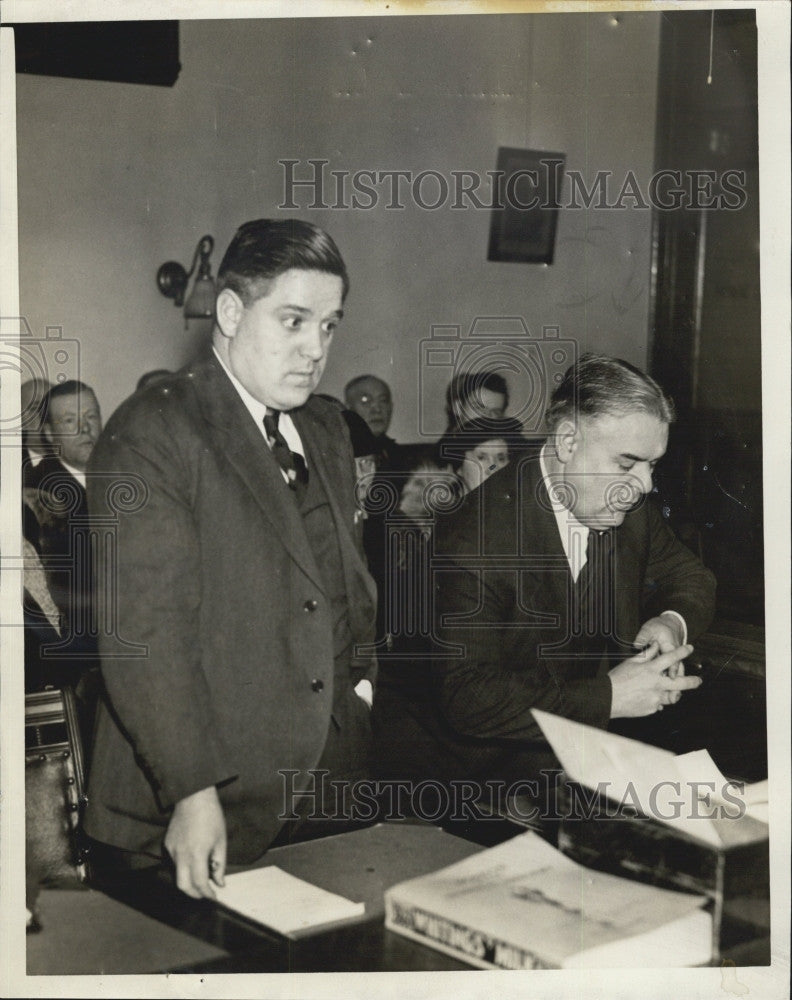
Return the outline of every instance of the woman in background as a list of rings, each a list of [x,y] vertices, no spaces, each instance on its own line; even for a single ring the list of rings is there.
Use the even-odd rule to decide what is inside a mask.
[[[446,432],[438,443],[437,452],[440,465],[448,467],[458,476],[459,486],[463,493],[468,493],[477,488],[494,473],[508,464],[516,445],[524,441],[519,421],[509,418],[492,419],[488,418],[476,418]]]

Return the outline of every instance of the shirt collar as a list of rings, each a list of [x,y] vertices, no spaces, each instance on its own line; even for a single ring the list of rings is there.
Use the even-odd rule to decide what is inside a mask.
[[[58,458],[60,462],[69,473],[85,488],[86,486],[86,472],[79,470],[65,462],[62,458]]]
[[[212,349],[215,356],[223,369],[259,428],[263,428],[263,420],[267,410],[266,405],[262,403],[250,394],[242,384],[230,370],[214,345]]]
[[[557,488],[559,482],[554,482],[547,471],[545,456],[548,445],[544,443],[539,457],[542,479],[555,517],[560,539],[573,577],[576,581],[586,561],[586,552],[588,540],[589,528],[581,523],[569,509],[562,503],[561,492]]]
[[[264,424],[264,420],[268,407],[252,396],[230,370],[213,344],[212,350],[219,363],[239,395],[246,408],[251,415],[263,436],[267,440]],[[299,453],[305,458],[305,451],[298,431],[293,422],[290,413],[281,410],[278,424],[278,428],[292,451]]]

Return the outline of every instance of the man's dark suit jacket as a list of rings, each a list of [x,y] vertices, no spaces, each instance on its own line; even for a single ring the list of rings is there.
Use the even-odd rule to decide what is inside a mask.
[[[60,461],[57,456],[50,455],[42,459],[35,468],[33,477],[30,485],[53,495],[57,505],[56,510],[66,515],[86,522],[88,515],[87,495],[84,487]]]
[[[554,763],[530,710],[535,707],[595,726],[606,728],[610,717],[611,684],[606,671],[636,651],[630,646],[644,620],[670,609],[683,615],[692,640],[707,627],[714,611],[715,577],[677,539],[648,498],[614,532],[614,584],[615,628],[611,636],[612,655],[605,664],[601,652],[589,656],[571,631],[570,612],[573,580],[536,456],[526,457],[500,470],[467,497],[460,509],[436,520],[433,552],[435,651],[425,674],[425,684],[406,690],[396,682],[381,683],[375,705],[375,737],[383,774],[405,777],[468,778],[526,777],[526,771]]]
[[[280,828],[284,786],[304,788],[324,749],[333,700],[333,627],[328,600],[298,507],[262,434],[212,353],[172,378],[136,394],[116,411],[94,451],[88,480],[92,524],[113,541],[99,562],[98,588],[109,629],[99,642],[108,703],[100,707],[86,817],[87,833],[115,847],[158,854],[173,804],[200,789],[216,784],[227,821],[229,862],[248,863],[262,855]],[[362,559],[355,515],[353,456],[343,419],[332,405],[313,397],[292,415],[305,447],[310,475],[322,478],[339,540],[354,641],[371,642],[375,607],[374,587]],[[371,674],[371,664],[353,662],[349,684]],[[278,770],[298,770],[297,778],[283,779]]]
[[[47,456],[36,466],[33,486],[47,497],[41,501],[50,517],[40,530],[40,549],[48,577],[51,595],[65,617],[63,628],[65,646],[63,652],[71,657],[83,656],[86,660],[95,659],[96,649],[95,625],[92,619],[93,595],[92,566],[87,495],[84,487],[60,461],[56,456]]]

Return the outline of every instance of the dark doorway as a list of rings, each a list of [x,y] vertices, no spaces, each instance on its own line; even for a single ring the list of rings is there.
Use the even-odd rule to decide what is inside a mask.
[[[659,79],[656,170],[681,170],[682,204],[676,208],[654,209],[652,374],[674,395],[679,417],[657,482],[667,515],[679,534],[699,553],[718,578],[718,617],[760,626],[764,619],[764,578],[762,500],[762,418],[760,312],[759,207],[756,27],[753,10],[663,12]],[[670,178],[664,195],[669,205],[675,202]]]

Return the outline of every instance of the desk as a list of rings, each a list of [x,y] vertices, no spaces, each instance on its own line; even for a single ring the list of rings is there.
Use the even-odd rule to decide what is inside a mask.
[[[298,940],[286,939],[206,901],[191,900],[155,872],[138,872],[106,892],[95,890],[43,890],[40,903],[43,931],[28,938],[27,961],[29,975],[112,974],[171,972],[205,973],[426,971],[473,970],[462,962],[384,929],[384,889],[400,881],[449,865],[483,849],[479,846],[426,824],[391,823],[271,850],[262,861],[262,866],[276,865],[298,877],[366,905],[365,916]],[[761,963],[766,940],[758,951],[748,943],[726,956],[737,964]],[[503,839],[503,826],[493,819],[489,840]],[[516,826],[507,828],[514,836],[523,829]]]
[[[467,970],[471,967],[383,929],[383,891],[392,884],[456,862],[485,846],[491,846],[523,830],[495,819],[469,823],[463,839],[426,825],[395,823],[268,851],[261,864],[275,865],[326,889],[366,903],[366,916],[354,924],[293,944],[220,910],[209,901],[192,901],[155,873],[138,873],[119,885],[98,890],[43,890],[40,905],[43,932],[28,937],[28,974],[115,974],[171,971],[216,972]],[[735,671],[735,638],[717,637],[699,641],[705,684],[651,720],[639,720],[645,738],[678,753],[707,746],[720,769],[729,777],[752,781],[767,777],[764,680],[759,642],[736,649],[748,666]],[[727,954],[736,964],[762,963],[764,952],[752,944]]]
[[[397,882],[449,865],[483,849],[479,846],[426,824],[392,823],[270,850],[260,864],[275,865],[320,887],[366,904],[366,917],[301,940],[289,940],[256,926],[208,901],[192,901],[155,872],[136,872],[119,885],[58,895],[59,890],[43,890],[40,902],[43,931],[28,938],[28,975],[169,972],[276,972],[449,970],[470,969],[466,964],[384,930],[384,890]]]

